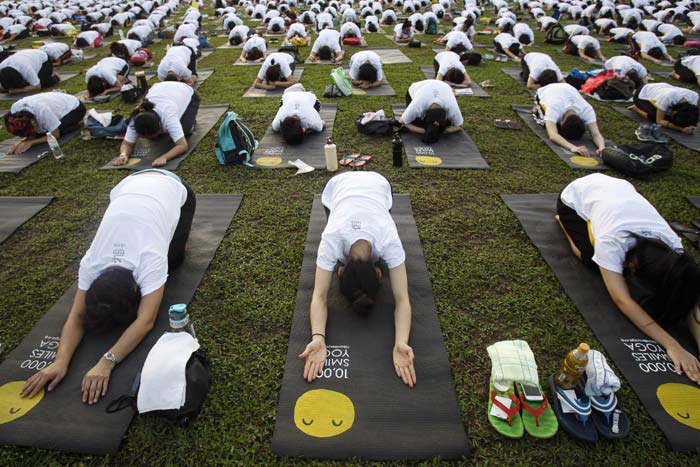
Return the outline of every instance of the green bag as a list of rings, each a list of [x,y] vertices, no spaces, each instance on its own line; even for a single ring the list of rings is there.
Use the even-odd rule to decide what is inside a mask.
[[[331,76],[340,92],[345,96],[350,96],[352,93],[352,85],[350,81],[346,75],[342,67],[338,67],[331,72]]]

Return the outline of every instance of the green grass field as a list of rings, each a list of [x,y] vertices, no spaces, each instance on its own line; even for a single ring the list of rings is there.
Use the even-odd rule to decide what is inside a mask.
[[[700,465],[699,455],[674,453],[625,380],[620,393],[633,427],[629,437],[620,443],[601,442],[593,448],[577,443],[561,432],[550,441],[508,440],[492,430],[486,416],[490,362],[485,347],[501,339],[527,339],[537,358],[542,381],[556,368],[563,356],[581,340],[603,350],[512,214],[499,198],[499,194],[557,192],[572,180],[589,172],[571,170],[526,128],[519,132],[495,129],[494,118],[518,118],[509,106],[532,102],[527,93],[499,69],[507,65],[490,60],[469,72],[474,81],[492,80],[491,99],[459,98],[467,130],[492,168],[488,171],[393,168],[389,138],[359,136],[353,122],[363,112],[382,108],[390,115],[390,104],[401,102],[410,83],[424,78],[418,67],[432,64],[431,36],[419,36],[425,46],[421,49],[401,48],[414,63],[385,66],[384,72],[397,93],[396,97],[353,97],[333,100],[339,105],[334,134],[340,155],[358,151],[375,156],[366,169],[379,171],[389,179],[397,193],[410,193],[464,422],[474,454],[459,465],[630,465],[661,466]],[[208,400],[198,421],[185,431],[160,418],[136,417],[115,456],[89,457],[36,449],[4,447],[0,450],[0,464],[11,466],[66,465],[338,465],[403,465],[407,463],[331,462],[278,458],[269,451],[312,198],[332,175],[322,170],[295,177],[293,170],[255,170],[238,166],[218,167],[213,151],[215,132],[211,132],[177,171],[199,193],[241,193],[246,196],[189,308],[201,343],[213,364],[213,382]],[[109,190],[128,173],[97,170],[118,153],[118,142],[75,139],[64,147],[65,160],[44,159],[17,175],[0,174],[0,196],[54,195],[57,199],[0,246],[0,340],[10,352],[76,278],[79,261],[89,245],[108,202]],[[260,138],[274,116],[279,100],[240,98],[254,80],[258,67],[231,67],[239,50],[217,50],[198,65],[217,69],[199,90],[203,105],[228,103]],[[667,219],[687,222],[698,215],[684,197],[700,193],[699,155],[672,143],[675,159],[672,171],[633,182]],[[636,142],[633,132],[637,125],[624,119],[606,104],[594,103],[603,135],[619,144]],[[330,79],[331,66],[305,66],[303,86],[321,96]],[[549,52],[563,70],[587,66],[546,46],[538,32],[535,50]],[[60,86],[72,94],[84,88],[84,74]],[[382,34],[367,35],[369,46],[393,46]],[[130,107],[118,100],[97,107],[128,113]],[[109,52],[102,48],[96,58],[65,69],[83,70]],[[165,41],[152,47],[158,60],[163,56]],[[604,43],[604,54],[611,57],[619,46]],[[410,465],[447,465],[436,459]],[[224,44],[225,38],[211,38],[213,46]],[[213,30],[218,21],[211,19],[204,29]],[[490,43],[489,36],[477,36],[479,43]],[[431,384],[418,373],[418,384]]]

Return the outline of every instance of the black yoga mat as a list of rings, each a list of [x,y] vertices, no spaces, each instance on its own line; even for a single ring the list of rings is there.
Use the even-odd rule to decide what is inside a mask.
[[[562,160],[571,168],[575,169],[594,170],[598,171],[605,170],[609,170],[600,157],[596,155],[596,146],[593,142],[587,131],[583,140],[573,141],[573,144],[582,144],[586,146],[592,156],[590,157],[583,157],[573,153],[551,141],[544,126],[539,125],[534,119],[532,115],[532,106],[528,105],[512,105],[512,107],[532,131],[538,137]]]
[[[518,82],[531,96],[535,96],[535,91],[527,89],[526,82],[522,80],[521,75],[520,77],[521,69],[519,68],[502,68],[502,71],[509,76]]]
[[[410,63],[413,61],[408,57],[401,51],[395,48],[371,48],[373,49],[368,49],[378,54],[380,57],[383,65],[399,64],[406,63]]]
[[[9,237],[23,224],[37,214],[53,200],[53,197],[0,197],[0,244]]]
[[[355,314],[340,293],[335,273],[328,298],[329,316],[326,331],[329,353],[323,377],[309,384],[302,378],[304,363],[297,355],[302,352],[310,339],[309,314],[318,244],[326,222],[324,209],[317,194],[314,200],[303,260],[271,450],[279,456],[298,456],[328,459],[358,458],[376,460],[421,459],[434,457],[455,458],[469,455],[469,444],[460,415],[447,354],[445,350],[424,258],[408,195],[395,195],[392,212],[406,255],[406,264],[413,317],[409,344],[414,349],[417,383],[411,390],[396,376],[392,358],[394,335],[393,299],[388,278],[384,280],[372,311],[366,317]],[[318,396],[346,416],[342,421],[325,419],[324,406],[313,403],[314,396]],[[306,414],[294,411],[298,400],[309,402],[317,428],[312,425],[308,427],[301,420]],[[296,426],[318,429],[323,438],[305,434]],[[354,409],[354,422],[350,417]]]
[[[208,68],[206,69],[202,69],[198,70],[197,79],[193,87],[195,90],[199,88],[204,82],[206,80],[213,74],[215,70],[212,68]]]
[[[692,205],[699,209],[700,209],[700,196],[688,196],[687,198]]]
[[[453,88],[453,89],[458,97],[464,96],[468,97],[472,96],[477,97],[490,97],[490,95],[473,80],[471,84],[468,88]],[[424,75],[428,79],[435,79],[436,75],[433,66],[421,66],[420,70]],[[460,94],[459,91],[471,90],[473,94]]]
[[[111,376],[107,395],[93,406],[81,403],[80,385],[84,375],[119,337],[119,331],[100,336],[85,335],[72,360],[66,378],[50,393],[46,392],[33,409],[26,399],[18,405],[16,400],[8,400],[7,392],[0,392],[0,407],[18,410],[14,416],[20,417],[6,423],[0,423],[0,443],[4,445],[18,445],[96,455],[116,453],[134,414],[131,409],[107,415],[105,408],[110,401],[128,393],[150,349],[169,325],[167,311],[171,304],[190,302],[220,243],[242,199],[242,195],[198,195],[196,211],[183,264],[169,275],[159,313],[154,328],[128,357],[116,367]],[[36,371],[52,362],[58,345],[61,328],[70,310],[77,286],[75,283],[38,322],[18,346],[0,366],[0,386],[13,382],[22,382]],[[196,310],[193,318],[196,326]]]
[[[60,77],[60,81],[53,86],[49,88],[43,89],[39,91],[26,93],[18,93],[14,94],[6,93],[0,94],[0,101],[15,101],[28,96],[47,91],[55,90],[55,88],[59,86],[65,81],[78,76],[81,72],[66,72],[58,71],[54,72]]]
[[[286,162],[299,159],[315,169],[325,169],[325,159],[324,146],[328,138],[332,137],[334,124],[337,108],[337,104],[322,104],[320,114],[325,125],[322,132],[313,132],[306,134],[302,144],[293,146],[287,145],[280,133],[275,131],[270,126],[266,131],[257,149],[254,154],[253,161],[256,167],[268,169],[295,168]]]
[[[4,157],[0,157],[0,173],[11,173],[18,174],[25,168],[45,157],[53,158],[51,152],[47,143],[43,143],[33,146],[27,151],[18,155],[9,154],[10,150],[16,142],[20,141],[21,138],[13,137],[0,142],[0,152],[7,155]],[[61,146],[66,157],[71,157],[71,152],[62,147],[73,138],[80,134],[80,130],[75,131],[65,135],[59,139],[59,145]]]
[[[483,158],[477,146],[463,128],[460,132],[442,135],[437,143],[428,144],[421,141],[422,135],[406,132],[401,133],[408,163],[411,168],[475,169],[490,169],[489,165]],[[398,121],[407,106],[401,104],[392,104],[392,112]]]
[[[674,450],[687,451],[700,448],[700,389],[684,376],[678,376],[664,349],[637,329],[616,306],[610,297],[599,274],[583,265],[573,254],[565,237],[554,217],[556,210],[557,194],[530,194],[526,195],[503,195],[502,199],[514,213],[522,225],[527,235],[537,248],[563,288],[625,378],[642,402],[650,415],[664,433]],[[698,351],[687,336],[675,335],[681,344],[696,356]]]
[[[122,169],[139,170],[152,168],[152,162],[170,149],[174,144],[168,135],[164,134],[154,140],[148,140],[144,138],[138,138],[131,157],[126,165],[120,166],[115,166],[110,162],[101,167],[102,170],[118,170]],[[200,106],[197,116],[195,128],[193,134],[187,139],[188,143],[188,149],[186,153],[173,159],[169,160],[163,169],[172,170],[176,169],[179,164],[194,151],[199,143],[211,130],[228,109],[229,105],[222,105]]]
[[[690,135],[673,130],[662,128],[662,132],[677,143],[685,147],[694,151],[700,152],[700,135],[696,132]],[[624,107],[614,106],[612,108],[629,119],[640,124],[647,123],[643,117],[635,112]]]
[[[95,101],[89,97],[87,90],[83,90],[75,94],[75,96],[84,103],[97,104],[108,102],[120,96],[120,91],[113,92],[106,95],[104,100],[99,101]],[[146,80],[150,80],[157,76],[155,72],[145,72]],[[129,82],[132,84],[136,84],[136,77],[132,74],[130,77]]]
[[[281,97],[285,89],[279,88],[271,90],[254,88],[256,87],[252,86],[244,93],[243,97],[248,98],[273,97]],[[295,69],[292,75],[294,79],[295,83],[300,83],[304,68],[296,68]]]
[[[352,87],[352,96],[395,96],[396,94],[393,88],[386,79],[385,76],[381,85],[371,88],[363,89],[354,85]],[[345,66],[344,71],[346,76],[350,79],[350,68]]]

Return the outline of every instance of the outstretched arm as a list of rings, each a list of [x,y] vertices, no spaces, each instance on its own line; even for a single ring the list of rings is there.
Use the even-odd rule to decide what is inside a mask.
[[[557,129],[556,123],[548,120],[545,123],[546,130],[551,141],[558,145],[563,147],[571,152],[579,154],[585,157],[589,157],[590,155],[586,147],[584,146],[576,146],[560,135]]]
[[[593,122],[595,123],[588,124],[587,127],[597,148],[598,155],[602,156],[602,153],[605,147],[605,142],[604,138],[601,133],[597,124],[597,122]]]
[[[395,368],[397,374],[409,387],[413,387],[416,383],[416,376],[414,366],[414,355],[413,350],[408,344],[410,334],[412,313],[408,290],[408,283],[405,262],[400,265],[389,270],[390,280],[395,303],[395,339],[393,353],[393,360]]]
[[[319,373],[323,370],[326,358],[326,344],[325,340],[327,316],[328,312],[327,305],[328,292],[330,288],[333,272],[325,270],[317,266],[315,273],[314,289],[310,306],[310,324],[312,337],[311,340],[299,357],[305,360],[304,372],[303,377],[309,382],[314,381]]]

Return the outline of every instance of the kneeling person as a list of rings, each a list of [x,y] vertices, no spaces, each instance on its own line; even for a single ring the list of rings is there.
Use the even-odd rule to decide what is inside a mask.
[[[293,145],[302,144],[305,134],[313,131],[320,132],[324,129],[324,123],[320,115],[320,103],[313,93],[302,91],[296,91],[293,87],[285,91],[282,97],[282,103],[272,123],[272,129],[281,133],[282,137],[288,144]]]
[[[463,117],[451,87],[446,82],[435,80],[423,80],[412,84],[407,91],[406,98],[407,106],[399,121],[412,133],[422,134],[424,142],[430,144],[436,142],[441,134],[459,132],[463,123]]]
[[[267,56],[260,69],[254,83],[255,88],[271,90],[278,88],[287,88],[295,84],[293,76],[295,65],[295,59],[290,54],[283,52],[275,52]]]
[[[360,51],[353,55],[350,60],[350,79],[353,85],[357,86],[363,89],[373,88],[381,85],[384,79],[383,74],[381,58],[375,52],[369,51]]]
[[[130,69],[129,65],[124,59],[116,57],[107,57],[102,59],[95,65],[88,70],[86,74],[86,80],[88,95],[92,98],[102,95],[120,91],[123,85],[128,78]]]

